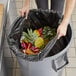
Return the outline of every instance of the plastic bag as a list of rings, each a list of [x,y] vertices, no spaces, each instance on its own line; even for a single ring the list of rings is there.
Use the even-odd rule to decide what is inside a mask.
[[[8,43],[10,48],[14,53],[15,55],[20,57],[26,60],[31,61],[37,61],[41,60],[47,56],[47,53],[48,55],[50,51],[51,52],[52,47],[53,47],[57,40],[57,35],[50,41],[48,43],[45,47],[45,48],[41,50],[41,52],[36,55],[32,55],[31,57],[31,55],[27,55],[21,52],[20,49],[21,51],[20,46],[20,41],[21,35],[24,30],[27,30],[27,28],[37,29],[45,26],[46,25],[51,27],[52,28],[58,29],[57,28],[58,26],[61,20],[61,19],[58,14],[58,13],[54,11],[44,10],[30,10],[27,21],[25,18],[26,17],[18,17],[14,22],[12,25],[11,31],[9,32],[8,39]]]

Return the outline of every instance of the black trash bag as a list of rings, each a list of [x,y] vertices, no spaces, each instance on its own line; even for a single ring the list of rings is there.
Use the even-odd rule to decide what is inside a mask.
[[[72,38],[72,30],[70,26],[70,24],[68,24],[68,26],[66,36],[64,36],[57,40],[55,44],[50,51],[46,57],[54,56],[55,55],[61,52],[62,50],[63,52],[65,48],[66,50],[64,51],[67,51],[67,49],[66,49],[70,42]]]
[[[27,30],[27,28],[37,29],[45,26],[46,25],[51,27],[52,28],[58,29],[57,28],[60,23],[61,19],[62,18],[60,18],[58,13],[54,11],[44,10],[46,11],[42,10],[30,10],[27,21],[25,18],[26,17],[18,17],[14,22],[12,25],[11,31],[9,33],[8,38],[7,38],[10,49],[14,52],[15,55],[20,57],[26,60],[31,61],[37,61],[41,60],[45,57],[48,56],[46,55],[50,53],[48,52],[51,52],[52,47],[53,47],[57,40],[57,35],[50,41],[48,43],[42,51],[37,55],[31,56],[30,54],[30,56],[25,54],[20,51],[20,46],[21,48],[20,43],[20,39],[23,31],[26,30]]]

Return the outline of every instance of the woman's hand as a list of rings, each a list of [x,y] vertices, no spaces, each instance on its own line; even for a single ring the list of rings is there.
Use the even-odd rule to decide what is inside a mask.
[[[25,16],[26,16],[26,20],[29,12],[29,7],[23,7],[20,11],[20,13],[22,17]]]
[[[22,17],[25,16],[26,16],[26,20],[29,12],[30,6],[30,0],[26,0],[24,7],[20,10],[20,13]]]
[[[67,25],[69,24],[67,24],[63,22],[62,22],[57,29],[58,39],[61,37],[66,35],[67,31]]]
[[[61,37],[66,35],[67,30],[67,26],[69,22],[72,12],[74,8],[75,2],[76,0],[66,0],[66,4],[65,8],[64,17],[62,22],[59,26],[57,30],[58,35],[58,39]]]

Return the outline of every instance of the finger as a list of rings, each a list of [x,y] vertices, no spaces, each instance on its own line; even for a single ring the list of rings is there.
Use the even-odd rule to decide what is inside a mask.
[[[56,39],[59,39],[61,37],[60,30],[58,27],[57,32],[58,38]]]
[[[27,20],[28,16],[29,11],[27,11],[26,14],[26,18]]]
[[[23,10],[21,14],[22,16],[23,17],[25,12]]]
[[[24,15],[24,11],[23,10],[19,10],[20,13],[23,18]]]
[[[63,33],[59,33],[58,38],[59,39],[61,38],[59,37],[65,36]]]

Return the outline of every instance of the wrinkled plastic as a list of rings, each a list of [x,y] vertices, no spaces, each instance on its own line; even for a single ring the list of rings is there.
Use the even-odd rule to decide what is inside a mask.
[[[33,30],[36,29],[43,27],[46,25],[51,27],[52,28],[56,28],[56,30],[58,26],[61,20],[61,19],[58,14],[58,13],[54,11],[44,10],[46,11],[42,10],[31,10],[28,16],[28,18],[26,21],[25,17],[18,17],[14,22],[12,25],[11,31],[9,32],[8,39],[8,43],[10,48],[15,54],[15,55],[20,57],[26,60],[31,61],[36,61],[41,60],[46,57],[49,53],[50,52],[51,54],[52,50],[52,49],[57,40],[57,35],[50,41],[49,42],[41,52],[37,55],[30,55],[30,56],[25,54],[21,52],[20,45],[20,39],[23,31],[27,30],[27,28],[32,28]],[[55,44],[57,45],[56,48],[57,46],[60,47],[58,44],[60,43]]]

